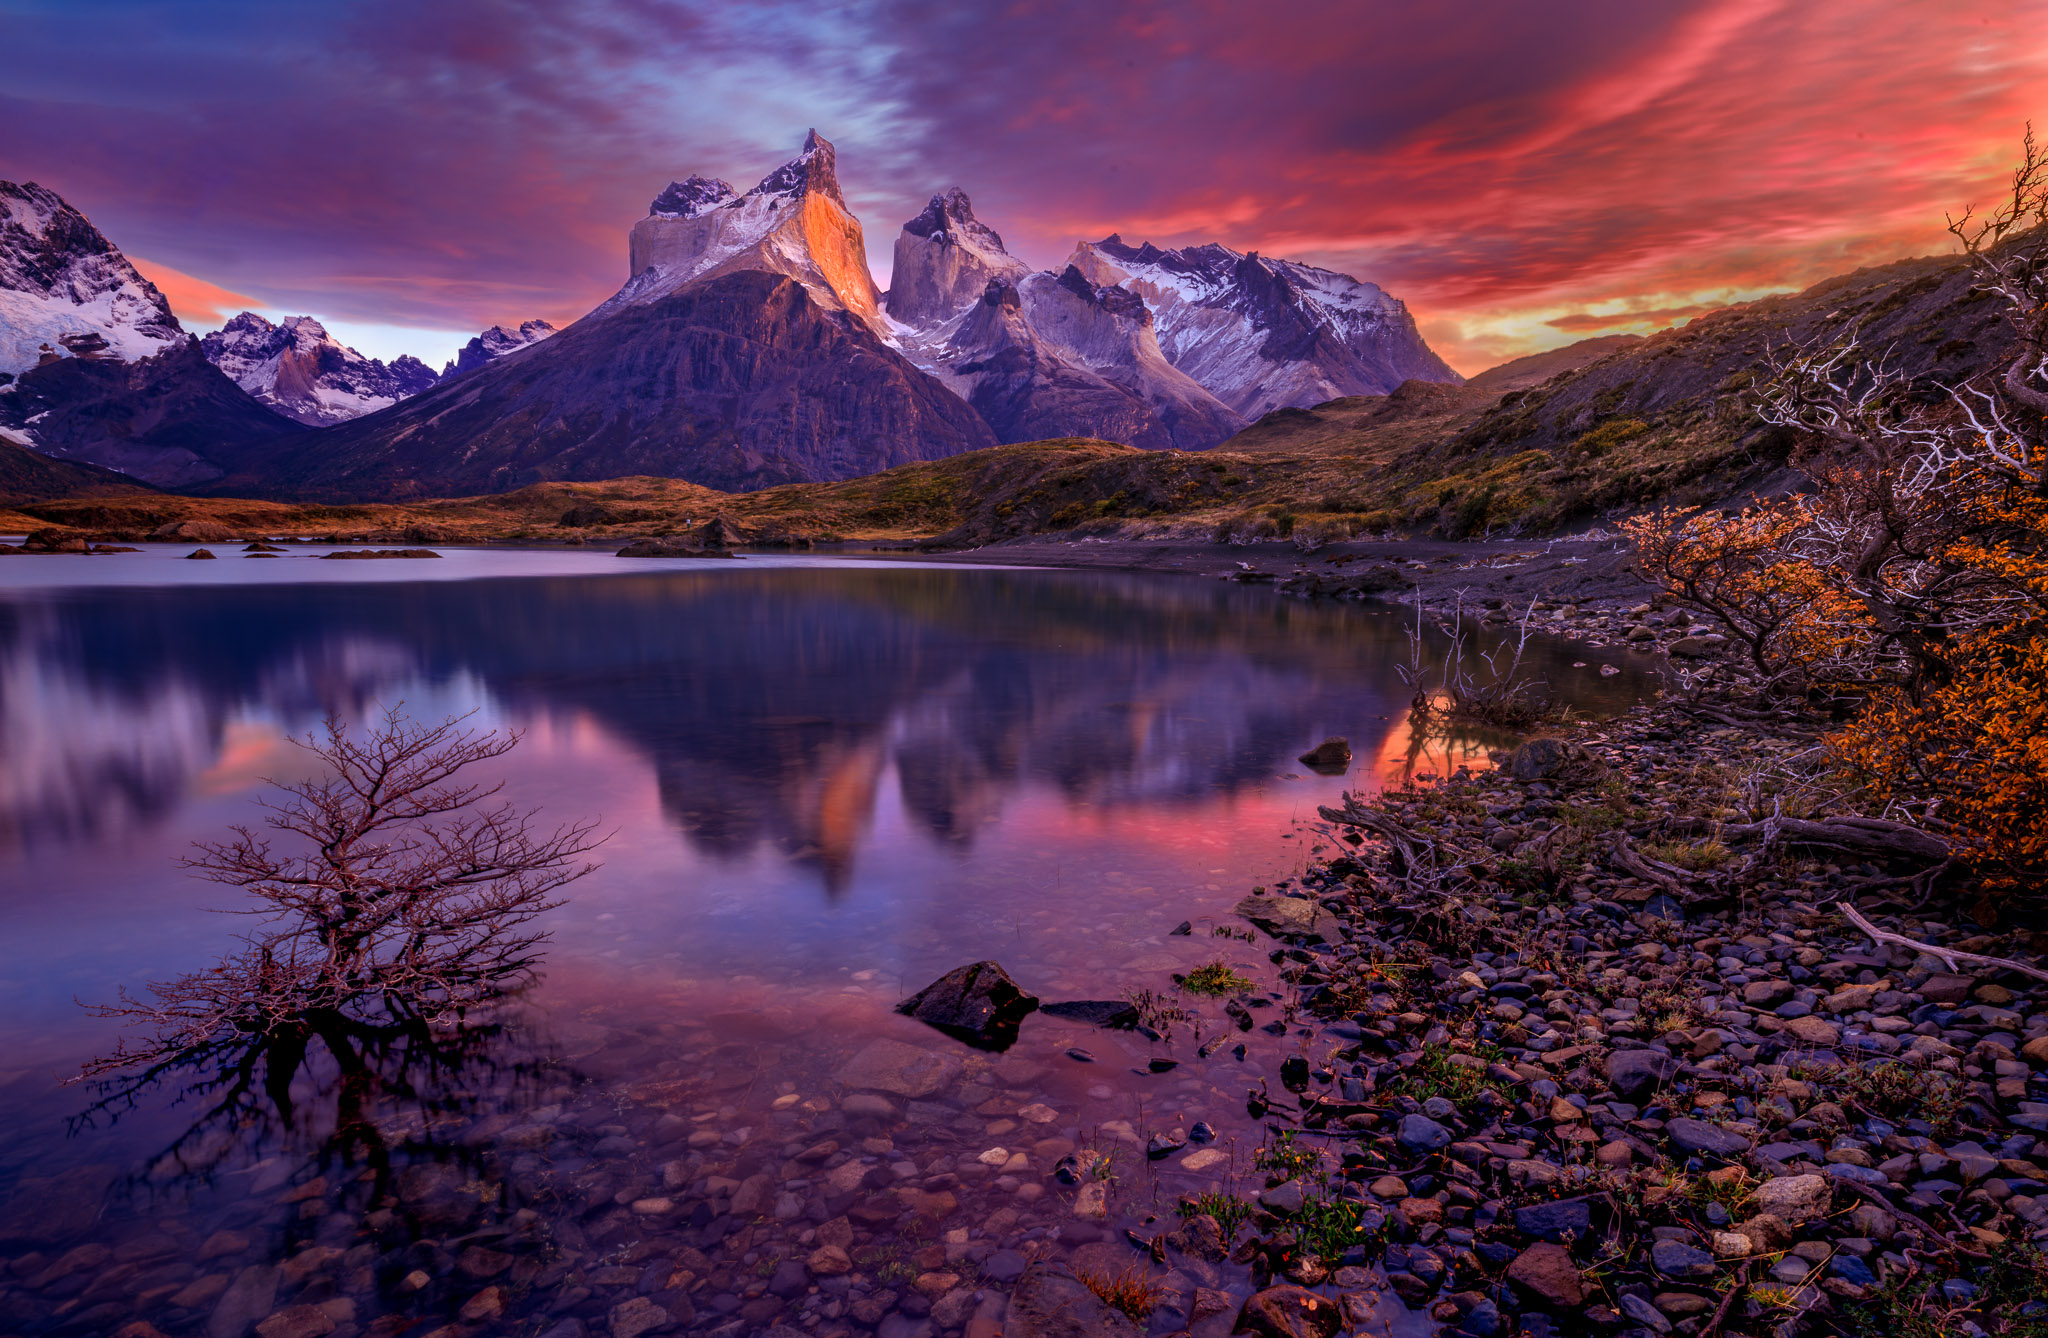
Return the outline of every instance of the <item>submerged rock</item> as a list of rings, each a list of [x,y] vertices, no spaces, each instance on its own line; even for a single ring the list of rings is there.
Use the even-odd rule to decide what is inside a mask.
[[[1025,993],[995,961],[983,961],[956,968],[897,1005],[897,1010],[982,1049],[1001,1050],[1014,1043],[1020,1022],[1040,1005],[1036,997]]]
[[[1341,736],[1330,736],[1314,748],[1299,756],[1298,760],[1311,769],[1323,774],[1340,774],[1348,769],[1353,759],[1353,753],[1347,739]]]
[[[1033,1264],[1022,1273],[1011,1294],[1001,1330],[1005,1338],[1137,1338],[1142,1332],[1133,1321],[1101,1300],[1096,1294],[1070,1272],[1057,1265]]]
[[[964,1065],[958,1058],[929,1051],[884,1037],[870,1043],[835,1073],[836,1079],[848,1088],[883,1092],[908,1098],[927,1097],[949,1085],[960,1075]]]
[[[723,549],[706,548],[701,542],[672,538],[656,538],[636,541],[619,550],[616,556],[624,558],[662,558],[739,559],[739,555]]]
[[[1135,1026],[1139,1020],[1139,1012],[1135,1006],[1123,1000],[1081,1000],[1040,1004],[1039,1011],[1047,1015],[1109,1028],[1127,1029]]]

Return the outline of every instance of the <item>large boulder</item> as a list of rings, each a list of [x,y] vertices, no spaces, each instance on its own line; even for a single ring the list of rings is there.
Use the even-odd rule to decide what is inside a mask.
[[[1346,738],[1339,736],[1329,736],[1321,743],[1297,759],[1317,773],[1339,775],[1348,770],[1353,758],[1353,752]]]
[[[1002,1051],[1015,1042],[1020,1021],[1038,1008],[1039,999],[1024,992],[995,961],[981,961],[954,969],[896,1006],[897,1010],[979,1048]]]
[[[1004,1338],[1140,1338],[1142,1330],[1123,1313],[1110,1307],[1069,1271],[1058,1265],[1034,1263],[1025,1270],[1012,1289],[1002,1328]]]
[[[1336,916],[1315,901],[1304,898],[1281,896],[1248,896],[1235,905],[1234,912],[1275,938],[1301,937],[1322,941],[1332,941],[1338,936],[1339,926]]]

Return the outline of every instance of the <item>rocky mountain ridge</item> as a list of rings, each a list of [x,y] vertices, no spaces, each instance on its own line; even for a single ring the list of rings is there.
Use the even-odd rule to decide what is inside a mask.
[[[163,295],[84,216],[55,193],[35,183],[0,182],[0,374],[11,379],[43,362],[71,356],[135,359],[153,356],[185,341],[186,335]]]
[[[275,324],[257,313],[244,311],[199,340],[206,358],[259,401],[307,426],[322,426],[363,416],[427,389],[439,379],[434,371],[412,355],[402,355],[388,365],[341,344],[314,317],[296,316]]]
[[[1114,233],[1101,241],[1078,245],[1069,263],[1097,284],[1117,284],[1139,295],[1154,314],[1160,347],[1169,361],[1248,420],[1281,407],[1308,407],[1345,396],[1388,393],[1407,379],[1457,384],[1462,379],[1428,347],[1405,305],[1374,284],[1298,262],[1243,253],[1215,244],[1165,251],[1148,243],[1133,248]]]
[[[463,346],[456,358],[445,366],[441,374],[443,379],[475,370],[492,361],[559,333],[556,327],[546,320],[535,319],[523,322],[516,327],[497,325],[489,327]]]

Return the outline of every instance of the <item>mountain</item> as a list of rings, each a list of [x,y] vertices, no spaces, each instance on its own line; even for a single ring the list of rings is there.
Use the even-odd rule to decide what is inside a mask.
[[[458,353],[457,358],[446,365],[441,374],[442,379],[475,370],[492,361],[557,333],[556,327],[544,320],[535,319],[524,322],[515,328],[502,325],[494,325],[466,343]]]
[[[723,181],[695,176],[671,184],[651,203],[649,215],[632,228],[629,247],[630,280],[596,315],[658,300],[697,282],[748,270],[785,275],[800,282],[821,309],[847,311],[873,329],[881,330],[880,295],[868,271],[862,227],[847,208],[837,177],[835,147],[811,130],[799,154],[742,195]]]
[[[144,359],[183,342],[186,336],[162,294],[82,214],[54,193],[32,182],[24,184],[0,181],[0,375],[15,376],[47,360],[68,356]]]
[[[246,310],[200,340],[205,357],[257,400],[302,424],[321,426],[362,416],[430,388],[438,378],[434,372],[416,358],[404,354],[389,365],[366,357],[335,340],[316,319],[300,315],[277,324]]]
[[[1173,250],[1127,245],[1114,233],[1103,241],[1080,244],[1069,262],[1096,284],[1117,284],[1141,296],[1154,314],[1159,344],[1167,359],[1247,420],[1281,407],[1307,407],[1341,397],[1388,393],[1406,379],[1454,383],[1462,379],[1427,346],[1404,304],[1373,284],[1297,262],[1241,253],[1217,244]]]
[[[887,316],[906,355],[972,404],[1005,443],[1071,436],[1092,437],[1153,449],[1205,450],[1243,427],[1243,419],[1167,361],[1156,340],[1151,313],[1142,300],[1120,286],[1093,284],[1072,266],[1060,275],[1034,272],[1006,252],[999,234],[975,218],[967,195],[956,187],[933,197],[923,212],[905,224],[896,241]]]
[[[0,428],[0,507],[58,499],[161,496],[122,474],[92,465],[52,459],[16,441],[11,431]]]
[[[45,187],[0,182],[0,437],[59,459],[117,470],[158,487],[199,486],[244,465],[300,426],[259,403],[211,364],[173,315],[164,297],[81,213]]]
[[[1009,255],[999,234],[974,217],[969,197],[957,186],[932,197],[924,211],[904,224],[894,245],[891,289],[886,296],[890,319],[917,328],[929,328],[953,319],[984,296],[992,280],[1015,284],[1030,272],[1029,266]]]
[[[881,338],[879,296],[865,268],[859,225],[843,208],[831,145],[812,132],[799,155],[742,196],[722,183],[694,177],[664,189],[631,235],[634,274],[618,294],[572,325],[378,413],[330,428],[212,490],[341,499],[414,497],[504,491],[544,481],[659,475],[729,490],[750,490],[790,482],[845,479],[997,444],[977,412]]]
[[[161,488],[194,488],[260,465],[275,445],[306,430],[255,400],[207,360],[196,339],[187,338],[167,351],[131,362],[108,357],[67,357],[33,368],[0,393],[0,426],[10,438],[50,456],[114,469]]]

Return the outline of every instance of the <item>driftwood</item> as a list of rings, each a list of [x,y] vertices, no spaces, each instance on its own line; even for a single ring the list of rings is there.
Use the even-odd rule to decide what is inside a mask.
[[[1952,973],[1958,973],[1959,963],[1968,963],[2008,970],[2048,982],[2048,971],[2008,958],[2000,958],[1932,945],[1879,929],[1850,904],[1843,902],[1840,907],[1844,915],[1861,932],[1878,944],[1900,946],[1942,961]]]
[[[1885,820],[1856,817],[1835,817],[1819,820],[1779,817],[1752,824],[1718,824],[1702,819],[1672,826],[1693,832],[1710,833],[1725,841],[1760,840],[1783,840],[1793,845],[1827,847],[1872,857],[1913,859],[1931,863],[1945,862],[1952,856],[1948,844],[1936,835],[1914,827]]]
[[[1685,877],[1684,871],[1660,861],[1651,860],[1634,849],[1624,832],[1617,831],[1611,834],[1610,858],[1617,867],[1640,880],[1654,884],[1681,902],[1688,902],[1694,899],[1693,895],[1680,879]]]
[[[1424,842],[1406,829],[1385,816],[1359,803],[1355,797],[1347,794],[1342,809],[1323,806],[1318,809],[1320,816],[1330,822],[1363,829],[1385,841],[1392,850],[1398,862],[1393,871],[1404,878],[1422,874],[1431,864],[1417,850]]]

